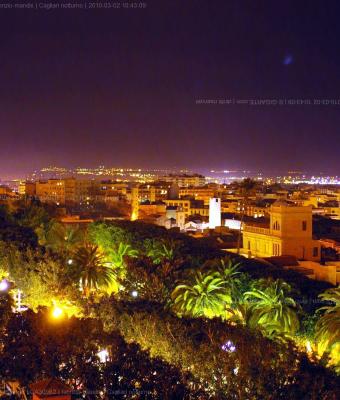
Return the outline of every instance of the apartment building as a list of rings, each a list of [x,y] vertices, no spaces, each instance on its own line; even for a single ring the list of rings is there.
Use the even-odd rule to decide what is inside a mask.
[[[46,181],[39,181],[35,183],[35,196],[43,202],[50,202],[59,205],[65,205],[75,203],[82,203],[90,201],[93,195],[99,187],[99,182],[92,180],[80,180],[72,178],[68,178],[64,179],[49,179]]]
[[[171,174],[161,178],[161,180],[170,183],[177,183],[179,187],[195,187],[204,186],[206,182],[206,180],[204,176],[199,174],[195,174],[189,175],[190,174],[185,174],[177,175]]]

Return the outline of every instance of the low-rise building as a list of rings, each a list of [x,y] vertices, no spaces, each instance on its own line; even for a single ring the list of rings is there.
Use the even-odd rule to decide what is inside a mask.
[[[180,174],[178,175],[174,174],[170,174],[161,178],[161,180],[169,183],[173,183],[173,182],[177,183],[179,187],[189,187],[194,186],[192,187],[204,186],[206,182],[206,180],[204,176],[199,174]]]
[[[262,226],[245,224],[243,231],[243,251],[250,256],[265,257],[288,255],[294,256],[298,259],[316,261],[320,260],[320,243],[312,238],[312,206],[304,207],[289,203],[284,200],[278,200],[270,207],[270,217],[269,226]]]
[[[64,179],[49,179],[46,181],[40,181],[36,182],[35,196],[43,202],[47,202],[54,203],[58,205],[63,205],[75,203],[85,203],[91,200],[99,188],[99,182],[92,180],[80,180],[73,178],[66,178]]]
[[[18,191],[19,195],[26,196],[31,196],[31,197],[35,196],[36,192],[36,182],[26,181],[24,182],[20,182],[18,187]]]

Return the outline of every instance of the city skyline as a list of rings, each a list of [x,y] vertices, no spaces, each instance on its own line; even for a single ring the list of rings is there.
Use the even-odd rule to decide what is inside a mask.
[[[163,2],[161,6],[154,1],[148,1],[141,9],[101,10],[1,10],[1,49],[6,56],[1,63],[0,125],[1,133],[0,160],[0,175],[8,177],[27,174],[46,165],[60,165],[68,167],[106,165],[141,168],[240,169],[271,173],[293,169],[312,174],[321,172],[331,175],[339,175],[340,167],[337,146],[340,122],[340,80],[338,74],[340,59],[336,39],[340,34],[337,22],[339,6],[335,1],[326,3],[309,2],[307,6],[287,0],[284,5],[232,1]]]
[[[10,173],[8,174],[1,172],[0,177],[0,182],[13,181],[38,180],[78,177],[89,177],[99,179],[114,179],[122,175],[124,180],[128,180],[137,173],[141,176],[145,176],[153,180],[165,176],[173,174],[193,175],[198,174],[206,177],[212,181],[215,179],[219,182],[230,182],[248,177],[258,179],[271,179],[275,181],[282,181],[286,178],[291,178],[292,180],[309,182],[333,184],[332,183],[338,184],[340,182],[338,174],[328,174],[321,171],[312,172],[300,170],[278,170],[269,172],[256,170],[229,168],[204,168],[168,167],[148,168],[117,166],[101,165],[97,165],[93,167],[87,166],[68,167],[57,165],[59,166],[46,166],[33,170],[34,169],[19,173]]]

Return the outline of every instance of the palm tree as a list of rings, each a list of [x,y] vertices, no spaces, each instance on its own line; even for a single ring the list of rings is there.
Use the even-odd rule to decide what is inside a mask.
[[[159,241],[147,241],[147,246],[146,256],[151,258],[154,265],[155,264],[160,265],[162,274],[165,277],[167,277],[171,271],[176,269],[181,263],[182,259],[179,254],[178,244],[173,240],[165,240]]]
[[[160,240],[153,239],[145,241],[146,252],[146,256],[151,258],[154,264],[160,264],[164,260],[173,261],[176,255],[176,242],[172,240]]]
[[[85,297],[88,297],[91,291],[104,287],[109,287],[115,278],[114,269],[106,263],[103,255],[98,251],[98,246],[88,244],[78,249],[75,255],[72,266],[74,272],[77,280],[79,281],[84,293]]]
[[[138,251],[134,249],[133,249],[131,245],[120,242],[117,248],[113,248],[109,250],[109,257],[114,267],[118,268],[122,268],[124,265],[124,261],[125,257],[129,257],[133,258],[137,257],[138,253]]]
[[[172,307],[174,311],[182,315],[190,315],[194,317],[206,316],[206,317],[211,318],[224,315],[226,304],[231,304],[231,298],[226,292],[224,280],[219,277],[217,277],[215,273],[208,272],[204,274],[197,272],[194,277],[193,282],[185,283],[178,285],[174,290],[171,295],[173,303]]]
[[[241,219],[240,226],[238,234],[237,247],[237,254],[239,254],[241,245],[241,234],[243,226],[243,222],[249,202],[249,198],[256,192],[257,184],[257,182],[250,178],[245,178],[243,181],[238,184],[238,187],[240,195],[241,195],[242,199],[240,206]]]
[[[324,301],[330,302],[331,303],[318,309],[324,312],[318,321],[316,325],[316,338],[318,341],[318,347],[320,352],[322,353],[327,350],[331,350],[336,343],[340,343],[340,286],[336,287],[338,288],[328,289],[323,293],[318,296]]]
[[[251,316],[248,321],[250,327],[254,327],[258,326],[263,329],[272,336],[276,334],[281,334],[285,335],[294,334],[299,327],[299,321],[296,310],[297,308],[296,304],[293,298],[286,296],[290,291],[290,286],[285,282],[280,279],[270,283],[266,288],[254,288],[253,290],[246,292],[244,298],[249,304]]]
[[[251,327],[250,322],[251,311],[249,304],[245,301],[244,294],[249,288],[251,281],[247,274],[239,272],[239,270],[242,265],[242,261],[238,261],[227,257],[224,259],[220,259],[216,265],[216,261],[206,263],[208,264],[209,269],[215,271],[215,275],[223,279],[225,288],[227,293],[231,297],[231,302],[230,306],[227,304],[225,316],[226,319],[231,322]]]
[[[226,288],[232,298],[236,300],[239,295],[239,280],[240,274],[239,269],[242,264],[241,262],[236,262],[229,258],[224,259],[220,259],[217,268],[217,274],[220,278],[224,280]]]
[[[256,326],[252,325],[251,316],[252,318],[251,308],[248,303],[244,301],[245,302],[239,302],[236,307],[234,307],[229,310],[228,321],[235,324],[240,325],[246,326],[251,329],[255,329],[259,326],[255,325]]]
[[[47,233],[46,242],[46,246],[59,253],[67,257],[79,247],[83,243],[84,237],[83,230],[82,232],[79,228],[75,228],[72,226],[67,225],[58,223],[54,223],[51,227]]]

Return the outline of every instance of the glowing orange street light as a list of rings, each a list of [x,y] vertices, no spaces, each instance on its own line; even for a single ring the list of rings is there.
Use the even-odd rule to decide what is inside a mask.
[[[56,319],[58,319],[62,317],[63,315],[63,311],[60,307],[56,306],[55,305],[52,311],[52,317]]]

